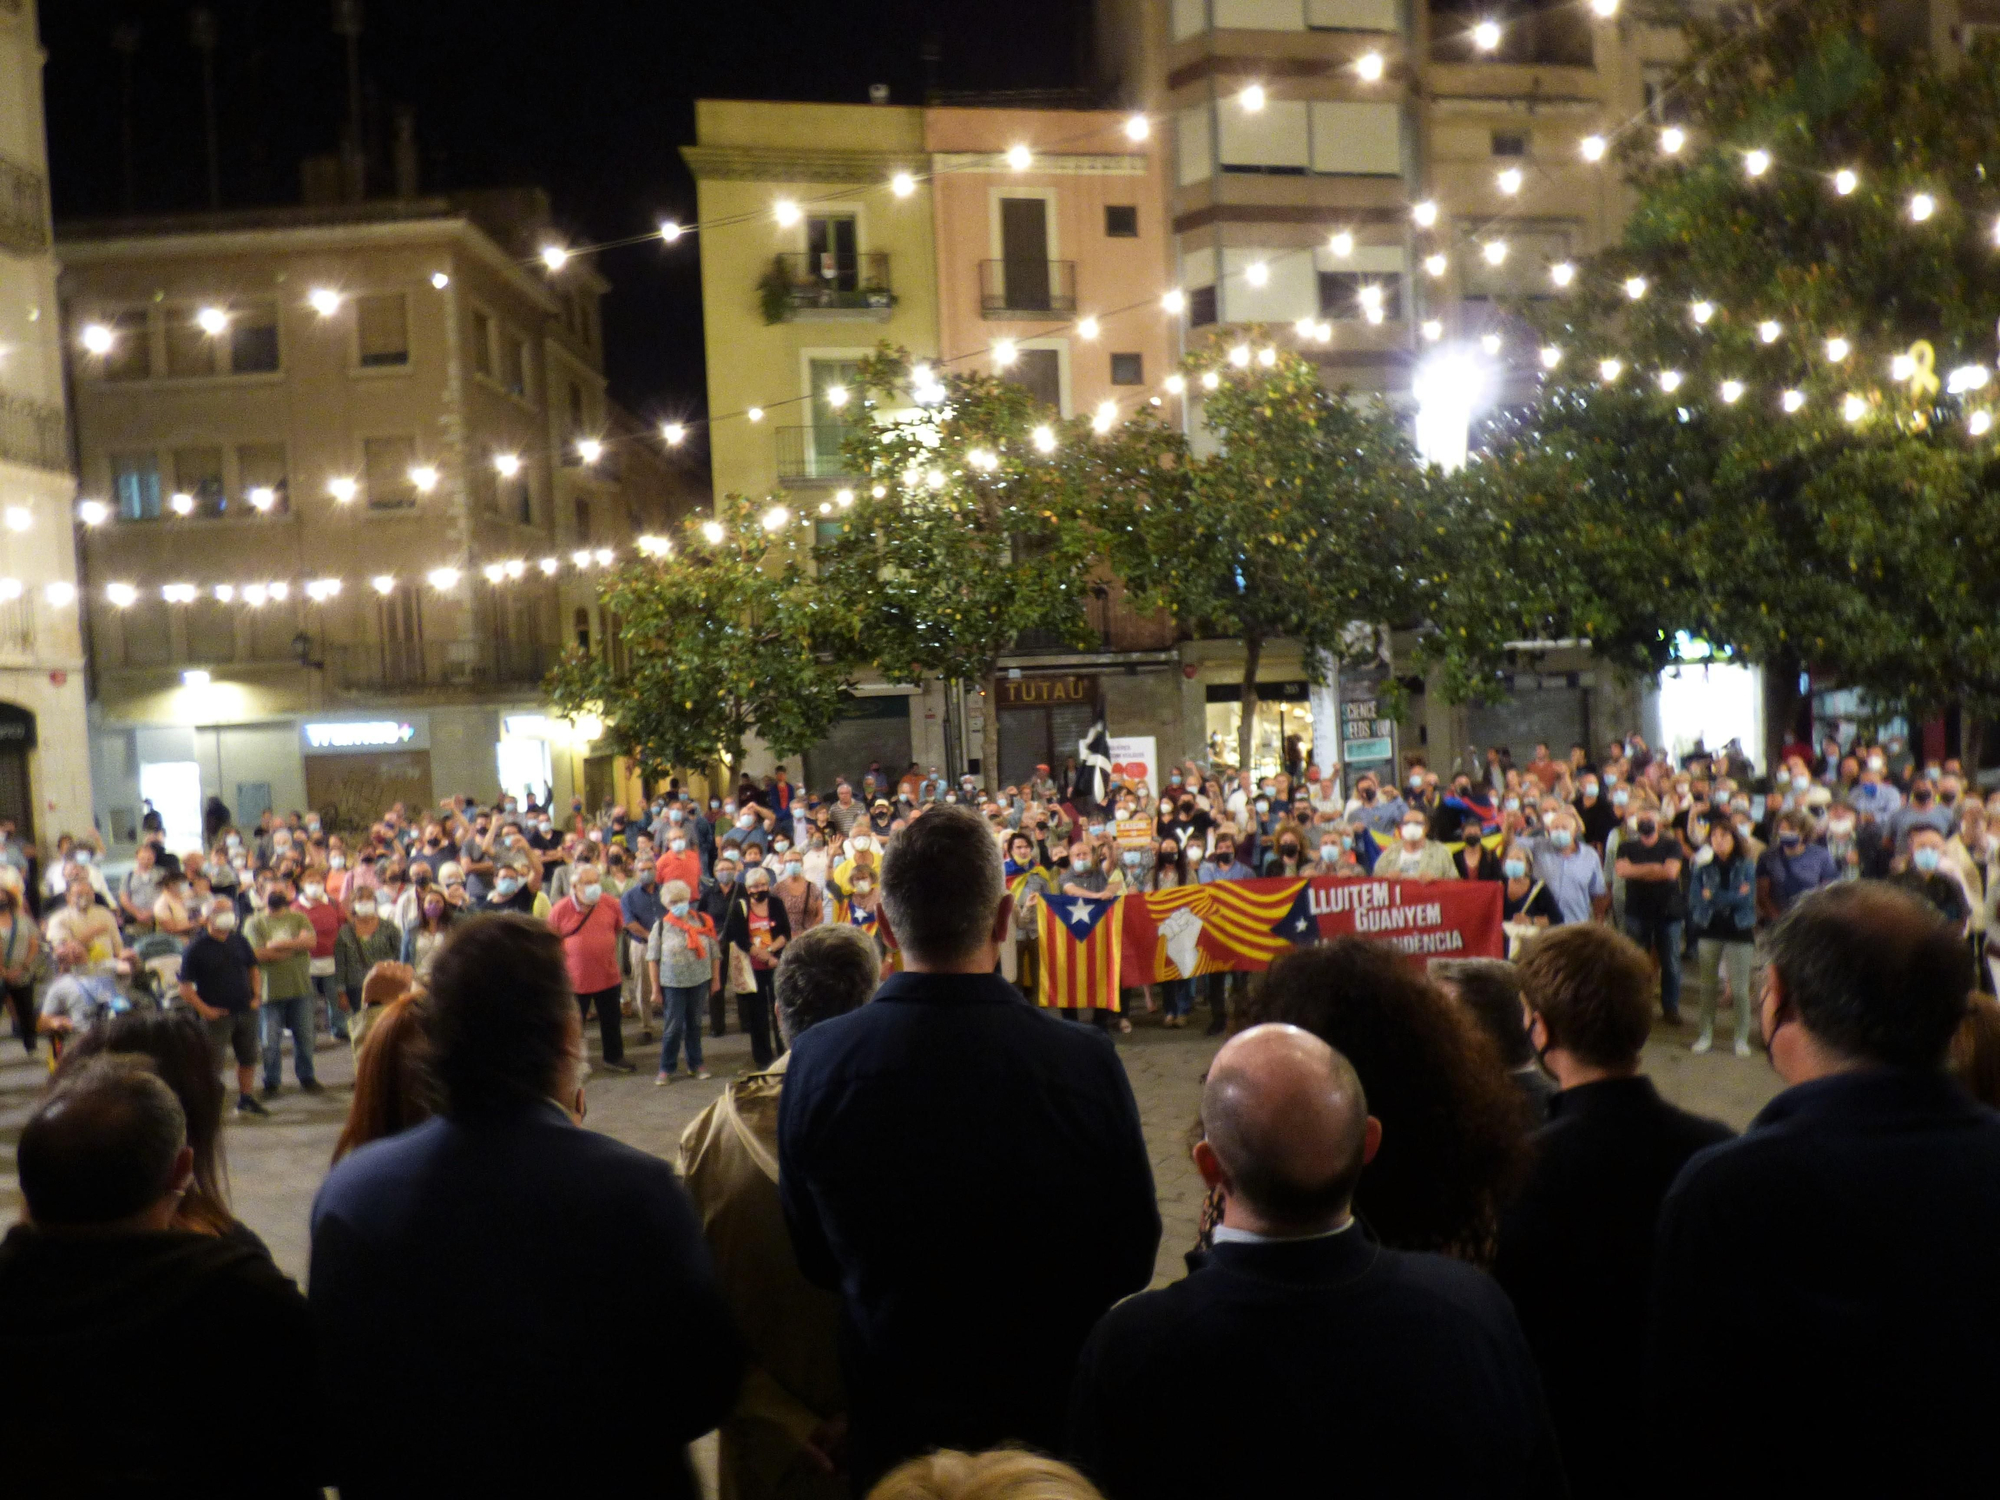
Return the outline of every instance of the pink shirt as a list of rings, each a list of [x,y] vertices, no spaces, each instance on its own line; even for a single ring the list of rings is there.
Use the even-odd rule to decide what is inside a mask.
[[[622,984],[617,951],[623,924],[619,900],[606,894],[588,908],[580,906],[572,896],[565,896],[551,908],[548,920],[554,931],[564,939],[566,964],[573,989],[579,996],[617,988]]]

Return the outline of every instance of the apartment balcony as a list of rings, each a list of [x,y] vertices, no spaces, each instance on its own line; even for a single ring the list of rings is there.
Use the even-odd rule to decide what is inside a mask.
[[[48,217],[46,184],[41,175],[0,156],[0,249],[16,255],[35,255],[47,251],[51,243]]]
[[[65,473],[71,469],[65,416],[61,407],[11,393],[0,393],[0,459],[29,467]]]
[[[981,315],[988,320],[1037,320],[1056,314],[1066,317],[1077,312],[1076,262],[1020,259],[983,260],[979,263]]]
[[[843,454],[843,444],[856,430],[852,425],[828,425],[784,427],[775,429],[778,480],[785,485],[823,484],[855,479],[854,466]]]
[[[483,640],[443,642],[384,642],[327,646],[324,653],[328,688],[348,692],[424,692],[538,685],[557,662],[561,648],[550,643]]]
[[[766,321],[888,321],[896,301],[890,282],[887,252],[856,254],[789,252],[776,255],[759,288]]]

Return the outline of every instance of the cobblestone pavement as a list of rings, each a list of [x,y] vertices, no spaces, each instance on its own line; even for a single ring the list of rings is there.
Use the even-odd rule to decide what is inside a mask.
[[[347,1108],[353,1070],[346,1045],[328,1046],[324,1038],[314,1061],[328,1092],[315,1098],[297,1092],[290,1074],[268,1121],[229,1122],[225,1142],[236,1211],[269,1245],[279,1265],[303,1283],[308,1259],[307,1218]],[[1164,1223],[1155,1277],[1166,1282],[1182,1275],[1182,1254],[1192,1243],[1203,1190],[1186,1154],[1186,1134],[1197,1110],[1202,1075],[1218,1044],[1196,1029],[1168,1031],[1144,1015],[1118,1043],[1140,1107]],[[748,1040],[737,1033],[707,1043],[706,1060],[717,1076],[706,1083],[682,1081],[661,1089],[652,1085],[658,1045],[646,1046],[628,1021],[628,1055],[639,1070],[629,1077],[598,1070],[588,1086],[589,1127],[671,1159],[682,1130],[719,1092],[725,1080],[748,1065]],[[1763,1058],[1737,1059],[1724,1047],[1698,1058],[1685,1051],[1689,1033],[1660,1027],[1648,1049],[1647,1067],[1668,1099],[1741,1128],[1779,1086]],[[13,1142],[46,1077],[46,1062],[26,1060],[17,1042],[0,1037],[0,1224],[11,1224],[18,1213]]]

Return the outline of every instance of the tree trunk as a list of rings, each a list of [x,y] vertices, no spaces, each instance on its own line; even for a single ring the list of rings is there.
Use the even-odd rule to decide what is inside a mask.
[[[1959,757],[1968,784],[1981,768],[1985,722],[1983,714],[1971,706],[1973,699],[1969,697],[1961,700]]]
[[[1764,684],[1764,769],[1767,774],[1774,774],[1780,762],[1783,746],[1791,740],[1802,700],[1797,687],[1802,665],[1796,653],[1786,650],[1778,653],[1765,665]]]
[[[1261,654],[1261,638],[1247,636],[1244,641],[1245,655],[1241,694],[1237,769],[1239,773],[1253,771],[1252,760],[1255,738],[1255,721],[1258,702],[1257,683]]]

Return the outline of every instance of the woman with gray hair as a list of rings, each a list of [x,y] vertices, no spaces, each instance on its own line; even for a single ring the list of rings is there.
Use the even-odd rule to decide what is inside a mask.
[[[669,880],[661,891],[663,914],[650,933],[645,947],[645,963],[663,1003],[663,1043],[655,1086],[666,1086],[674,1077],[677,1059],[684,1039],[688,1076],[699,1081],[710,1077],[702,1062],[701,1018],[704,1005],[717,983],[712,959],[718,950],[717,932],[709,915],[693,907],[691,890],[685,880]]]

